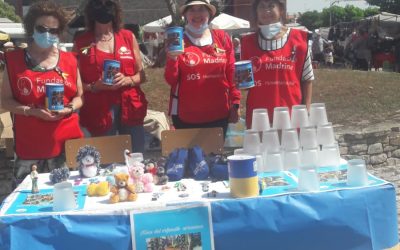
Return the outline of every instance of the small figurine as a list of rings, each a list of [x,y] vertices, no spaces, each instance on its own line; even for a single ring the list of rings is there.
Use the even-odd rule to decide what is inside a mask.
[[[169,180],[168,177],[165,172],[165,168],[161,166],[158,166],[157,168],[157,172],[155,176],[154,177],[154,183],[157,185],[165,185],[168,181]]]
[[[76,157],[76,161],[78,164],[79,172],[82,178],[83,177],[91,178],[98,175],[100,171],[100,154],[96,148],[92,146],[88,145],[85,145],[78,150],[78,153]]]
[[[203,182],[201,183],[202,189],[203,192],[208,192],[209,190],[209,182]]]
[[[178,192],[181,191],[186,191],[187,188],[186,187],[184,183],[180,182],[176,182],[174,187],[176,188]]]
[[[32,188],[31,192],[34,193],[39,193],[38,185],[37,181],[38,183],[38,178],[37,165],[33,164],[31,168],[32,170],[30,174],[30,175],[32,182]]]
[[[212,192],[207,193],[207,197],[214,197],[215,198],[216,197],[218,192],[214,190],[210,191]]]
[[[104,196],[108,194],[109,194],[110,187],[109,189],[109,183],[106,181],[100,181],[102,182],[94,183],[90,183],[87,188],[87,195],[91,197],[92,196]]]

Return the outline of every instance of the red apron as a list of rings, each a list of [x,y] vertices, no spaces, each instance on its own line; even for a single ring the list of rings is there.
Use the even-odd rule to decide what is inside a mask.
[[[281,49],[266,51],[262,50],[258,44],[258,33],[253,33],[243,37],[241,45],[242,52],[241,56],[242,60],[251,60],[253,65],[253,70],[255,83],[255,87],[249,89],[246,108],[246,124],[248,128],[251,128],[252,115],[253,109],[262,108],[268,109],[269,117],[271,121],[273,117],[273,111],[275,107],[284,106],[291,108],[294,105],[301,104],[302,98],[301,82],[303,70],[308,48],[307,33],[299,30],[291,29],[289,33],[287,42]]]
[[[115,105],[121,105],[121,124],[130,126],[142,125],[147,111],[147,101],[140,87],[124,87],[119,90],[113,91],[100,91],[95,93],[89,92],[84,92],[85,103],[80,112],[82,126],[86,127],[92,135],[97,136],[103,135],[111,128],[112,124],[111,107]],[[79,66],[83,84],[89,84],[102,78],[103,64],[105,59],[111,59],[121,61],[121,72],[126,76],[133,76],[135,73],[135,66],[136,62],[134,56],[132,32],[123,29],[114,33],[114,54],[108,54],[97,50],[94,41],[94,33],[90,32],[84,33],[76,39],[75,44],[78,52]]]
[[[15,99],[23,105],[34,107],[45,107],[45,83],[64,83],[64,104],[70,103],[77,93],[77,65],[76,58],[70,53],[59,51],[60,55],[57,66],[59,70],[52,70],[44,72],[33,71],[26,66],[24,50],[15,50],[6,54],[8,74],[12,92]],[[14,114],[14,129],[16,154],[22,159],[46,159],[55,157],[64,151],[65,140],[84,137],[79,126],[79,116],[75,113],[58,121],[47,121],[34,117]]]

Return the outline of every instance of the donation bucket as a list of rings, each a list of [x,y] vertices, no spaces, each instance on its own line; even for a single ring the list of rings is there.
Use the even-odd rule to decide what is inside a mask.
[[[255,156],[245,155],[233,155],[228,157],[229,181],[230,189],[231,196],[237,198],[254,197],[259,195],[259,189],[257,171],[257,165]]]
[[[48,110],[53,111],[59,111],[64,109],[64,85],[62,84],[51,83],[47,83],[45,87],[46,87],[46,92],[45,105]]]
[[[236,85],[238,89],[246,89],[254,87],[255,83],[254,82],[254,78],[253,74],[252,63],[249,59],[245,61],[239,61],[234,64],[235,66],[235,77]]]
[[[112,85],[113,84],[114,76],[118,73],[120,72],[120,62],[115,60],[104,60],[103,67],[103,82],[108,85]]]
[[[183,28],[178,26],[176,27],[171,27],[166,29],[166,37],[168,48],[168,52],[172,55],[176,56],[183,53],[184,52],[183,37]]]

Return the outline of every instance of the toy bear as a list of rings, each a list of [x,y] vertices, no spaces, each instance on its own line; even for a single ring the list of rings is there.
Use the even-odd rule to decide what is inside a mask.
[[[92,196],[104,196],[108,194],[109,192],[109,183],[106,181],[101,181],[103,182],[95,183],[90,183],[88,187],[87,188],[87,195],[91,197]]]
[[[128,174],[124,173],[117,173],[114,175],[115,181],[115,185],[111,189],[110,203],[116,203],[124,201],[134,201],[137,199],[137,195],[135,190],[135,186],[131,184],[128,184],[129,176]]]
[[[153,175],[149,173],[144,173],[144,165],[140,163],[141,164],[133,164],[135,165],[129,167],[129,172],[134,184],[135,184],[137,193],[144,192],[152,192],[154,188],[153,177]]]

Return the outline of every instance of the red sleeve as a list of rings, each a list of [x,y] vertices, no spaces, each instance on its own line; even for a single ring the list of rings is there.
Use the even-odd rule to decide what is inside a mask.
[[[241,92],[237,89],[235,84],[234,81],[234,76],[235,70],[234,65],[235,61],[234,52],[232,41],[228,34],[221,30],[220,33],[223,38],[224,49],[226,50],[227,61],[226,66],[226,76],[229,86],[230,100],[230,104],[240,104]]]
[[[164,76],[166,81],[171,87],[174,90],[178,83],[179,79],[179,71],[178,62],[179,58],[178,58],[175,60],[167,56],[166,64],[165,69]]]

